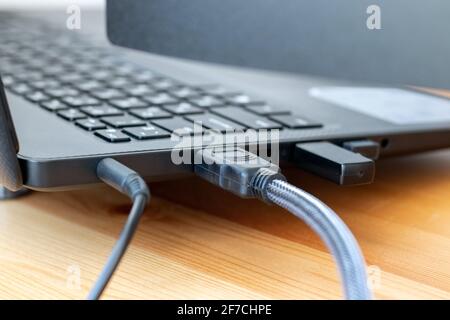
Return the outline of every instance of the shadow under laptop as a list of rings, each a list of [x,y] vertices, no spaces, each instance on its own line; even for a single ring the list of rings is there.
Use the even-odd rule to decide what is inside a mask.
[[[450,151],[442,150],[414,155],[387,158],[377,161],[377,170],[375,182],[369,185],[342,187],[291,166],[283,170],[289,182],[311,193],[344,215],[356,213],[377,214],[389,214],[396,215],[391,209],[380,213],[376,210],[384,208],[386,204],[394,205],[394,201],[400,203],[407,203],[412,205],[432,194],[434,198],[440,194],[444,200],[448,196],[450,189]],[[263,212],[277,212],[282,210],[255,200],[242,199],[218,188],[196,177],[180,180],[159,182],[151,184],[152,193],[157,196],[185,206],[227,218],[239,221],[249,221],[260,225]],[[259,219],[254,219],[255,215]]]

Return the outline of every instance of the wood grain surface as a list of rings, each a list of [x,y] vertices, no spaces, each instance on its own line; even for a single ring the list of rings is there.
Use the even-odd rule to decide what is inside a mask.
[[[333,260],[317,237],[301,222],[283,210],[256,201],[240,199],[195,178],[151,184],[153,199],[146,211],[136,237],[106,292],[103,298],[184,299],[339,299],[341,295],[340,285]],[[426,154],[381,160],[378,164],[377,182],[372,185],[348,188],[340,187],[293,168],[285,171],[290,181],[321,198],[339,213],[358,239],[368,263],[371,283],[377,299],[450,299],[450,151],[438,151]],[[0,203],[0,299],[40,299],[83,299],[94,281],[119,233],[129,209],[129,200],[107,187],[60,193],[33,193],[23,198]]]

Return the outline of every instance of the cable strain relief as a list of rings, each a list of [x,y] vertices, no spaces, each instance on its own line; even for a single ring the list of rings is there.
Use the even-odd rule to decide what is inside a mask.
[[[145,196],[147,203],[150,199],[150,192],[148,187],[145,181],[136,173],[137,174],[132,174],[128,176],[123,186],[125,193],[132,199],[134,199],[139,195]]]
[[[254,195],[258,198],[267,203],[271,203],[268,197],[267,192],[268,187],[272,181],[277,180],[286,181],[286,178],[279,172],[271,169],[265,168],[260,168],[254,176],[251,181],[251,185]]]

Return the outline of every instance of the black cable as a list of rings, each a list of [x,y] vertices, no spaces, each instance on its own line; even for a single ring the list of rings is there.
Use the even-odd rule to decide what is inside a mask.
[[[104,159],[99,164],[97,168],[97,174],[99,178],[107,184],[127,195],[133,200],[133,205],[120,236],[112,250],[110,255],[102,271],[87,297],[88,300],[95,300],[99,298],[106,287],[112,276],[119,264],[135,232],[146,205],[150,198],[150,192],[144,180],[135,172],[113,159]]]

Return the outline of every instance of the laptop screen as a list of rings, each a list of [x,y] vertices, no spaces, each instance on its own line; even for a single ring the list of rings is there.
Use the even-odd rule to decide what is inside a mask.
[[[408,84],[450,88],[450,1],[446,0],[279,0],[135,0],[131,1],[107,0],[108,37],[114,44],[164,55],[210,62],[354,80],[366,80],[392,84]]]

